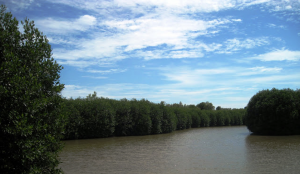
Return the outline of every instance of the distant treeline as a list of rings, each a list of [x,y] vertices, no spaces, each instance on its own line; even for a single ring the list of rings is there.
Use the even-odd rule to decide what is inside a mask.
[[[152,134],[170,133],[172,131],[192,128],[216,126],[245,125],[245,109],[224,109],[218,108],[218,110],[201,110],[201,108],[194,105],[182,105],[182,103],[176,104],[167,104],[163,102],[156,104],[144,99],[140,100],[133,99],[129,100],[125,99],[117,100],[99,97],[97,97],[95,93],[84,98],[70,99],[64,99],[65,106],[64,111],[66,116],[66,128],[64,134],[64,139],[72,139],[95,138],[115,136],[147,135]]]

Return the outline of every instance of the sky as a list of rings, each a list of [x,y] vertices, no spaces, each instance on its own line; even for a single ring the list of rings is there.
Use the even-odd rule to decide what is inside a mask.
[[[61,71],[60,83],[66,84],[61,96],[68,98],[84,97],[96,91],[98,97],[117,99],[127,98],[146,99],[155,103],[163,101],[170,104],[174,103],[195,104],[208,101],[223,108],[242,108],[246,106],[253,95],[262,90],[275,88],[280,89],[286,88],[299,89],[300,81],[300,0],[48,0],[0,0],[19,21],[27,18],[34,21],[36,27],[46,35],[52,48],[53,58],[65,68]]]

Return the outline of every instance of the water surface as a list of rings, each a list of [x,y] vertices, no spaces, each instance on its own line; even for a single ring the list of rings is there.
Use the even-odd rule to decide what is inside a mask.
[[[300,136],[257,136],[251,135],[245,126],[236,126],[232,127],[220,127],[200,128],[178,131],[168,134],[122,137],[115,137],[99,139],[92,139],[64,141],[65,145],[63,150],[60,154],[61,161],[63,162],[60,166],[66,174],[95,173],[124,174],[122,173],[137,174],[141,173],[148,174],[156,173],[167,174],[171,174],[188,173],[192,174],[205,173],[264,173],[298,173],[300,170]]]

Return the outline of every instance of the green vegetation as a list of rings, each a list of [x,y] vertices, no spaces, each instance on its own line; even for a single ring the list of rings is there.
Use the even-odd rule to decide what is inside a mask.
[[[22,24],[24,29],[23,33],[19,32],[18,26],[19,22],[13,17],[11,13],[7,13],[5,6],[1,5],[0,10],[0,99],[1,107],[0,111],[1,115],[0,120],[0,173],[39,173],[62,173],[56,168],[59,162],[57,158],[58,152],[62,147],[60,141],[64,125],[63,117],[61,113],[62,99],[59,94],[63,87],[59,82],[61,66],[56,63],[51,56],[51,47],[46,37],[35,27],[33,22],[26,19]]]
[[[215,109],[215,105],[214,107],[213,104],[207,101],[208,102],[202,102],[198,104],[197,103],[197,107],[198,107],[202,110],[214,110]]]
[[[176,104],[167,104],[163,102],[156,104],[144,99],[140,100],[133,99],[131,100],[123,99],[119,100],[115,100],[96,96],[96,91],[85,98],[69,99],[64,99],[65,106],[66,106],[64,111],[67,117],[67,122],[64,139],[98,138],[102,137],[117,136],[146,135],[152,134],[169,133],[178,130],[193,128],[213,126],[219,126],[242,125],[245,123],[244,119],[245,109],[232,109],[208,110],[202,109],[194,105],[182,105],[182,103]],[[213,106],[210,102],[209,106]]]
[[[285,135],[300,134],[300,90],[295,91],[290,89],[286,89],[280,90],[274,88],[271,90],[264,90],[260,91],[252,97],[247,106],[246,119],[246,124],[249,130],[255,134],[272,135]]]

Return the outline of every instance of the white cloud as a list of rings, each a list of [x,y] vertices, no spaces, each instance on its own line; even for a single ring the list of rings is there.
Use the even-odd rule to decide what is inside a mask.
[[[63,44],[72,45],[76,45],[76,41],[74,40],[70,41],[72,40],[69,40],[57,37],[47,37],[47,38],[51,44]]]
[[[239,1],[242,3],[238,5],[240,6],[244,6],[245,7],[253,5],[263,4],[272,1],[270,0],[245,0],[243,1]]]
[[[286,28],[284,25],[276,25],[271,23],[266,25],[269,27],[274,28],[283,28],[281,29]]]
[[[232,53],[236,51],[238,51],[242,49],[250,49],[256,47],[258,47],[264,45],[268,45],[269,43],[269,42],[268,38],[264,37],[260,37],[262,38],[250,38],[242,40],[240,39],[235,38],[233,39],[228,39],[228,40],[224,42],[224,47],[220,48],[221,49],[217,52],[220,53]]]
[[[95,79],[107,79],[109,77],[97,76],[81,76],[83,77]]]
[[[31,6],[33,2],[34,4],[34,0],[9,0],[10,1],[2,2],[1,3],[1,4],[5,4],[8,7],[9,6],[8,10],[10,11],[11,10],[16,11],[26,9]]]
[[[285,61],[283,60],[290,61],[299,61],[300,59],[300,51],[293,51],[282,49],[281,50],[277,50],[263,54],[262,54],[249,58],[251,60],[269,61]]]
[[[191,58],[200,58],[204,56],[204,55],[201,50],[197,49],[183,50],[177,50],[161,49],[163,50],[146,51],[142,51],[140,50],[136,51],[134,55],[131,56],[133,57],[142,58],[146,60],[159,59],[171,58],[172,59]]]
[[[270,11],[272,11],[298,11],[299,9],[300,2],[296,0],[292,0],[290,1],[269,1],[271,2],[267,3],[275,8]]]
[[[193,39],[200,35],[210,34],[209,29],[215,29],[221,25],[235,22],[237,20],[221,19],[217,19],[209,21],[198,20],[171,15],[159,16],[150,16],[152,15],[130,20],[121,20],[113,21],[109,20],[103,21],[100,25],[114,30],[115,34],[102,34],[94,31],[92,39],[81,39],[75,42],[75,49],[64,48],[54,49],[54,58],[61,60],[69,60],[74,61],[79,59],[88,60],[100,60],[103,62],[108,62],[115,61],[131,57],[137,57],[146,59],[177,58],[198,58],[204,56],[203,51],[213,51],[219,48],[222,45],[214,43],[207,45],[203,43],[194,43]],[[147,51],[142,50],[149,47],[159,47],[160,50]],[[62,39],[50,40],[54,42],[68,43],[68,41]],[[164,46],[163,51],[161,50],[161,46]],[[60,28],[61,32],[64,28]],[[70,29],[66,29],[65,33]]]
[[[240,19],[232,19],[232,21],[237,22],[242,22],[242,20]]]
[[[82,68],[88,67],[93,65],[97,65],[97,62],[93,61],[77,60],[58,60],[57,62],[60,64],[65,65],[69,65],[77,67]]]
[[[99,73],[103,74],[112,73],[118,73],[125,72],[128,70],[126,69],[116,69],[102,70],[98,70],[91,69],[87,70],[87,72],[92,73]]]
[[[226,75],[231,74],[229,75],[234,75],[235,73],[239,73],[236,69],[232,68],[225,68],[197,69],[191,69],[188,67],[167,67],[161,69],[162,73],[160,74],[163,75],[166,79],[164,80],[172,81],[176,82],[179,86],[188,88],[191,86],[199,85],[200,86],[209,86],[214,84],[216,85],[223,80],[219,79],[218,81],[214,81],[218,79],[213,79],[217,76]]]
[[[251,70],[257,72],[278,72],[282,70],[282,68],[278,68],[276,67],[272,68],[268,68],[261,66],[263,67],[258,67],[248,68]]]
[[[116,8],[128,8],[132,10],[132,12],[141,13],[148,11],[152,7],[156,7],[152,10],[159,11],[171,11],[175,13],[196,12],[209,12],[218,11],[234,7],[237,1],[227,0],[213,0],[215,1],[207,0],[201,0],[203,1],[195,0],[189,0],[185,1],[179,0],[129,0],[131,1],[125,0],[104,1],[90,0],[88,3],[84,1],[80,0],[53,0],[50,2],[58,3],[62,3],[68,5],[74,6],[78,8],[93,10],[99,12],[99,9],[107,9],[115,7]]]
[[[294,86],[300,85],[300,81],[299,83],[300,77],[299,79],[300,74],[298,73],[294,74],[288,75],[272,75],[260,77],[256,77],[244,79],[241,79],[241,83],[259,84],[263,84],[265,85],[269,84],[276,85],[283,85],[281,84],[288,85],[296,85]]]
[[[274,10],[285,10],[296,9],[292,6],[298,5],[294,1],[288,2],[283,1],[265,0],[200,0],[162,0],[113,0],[109,1],[103,0],[104,1],[92,0],[87,1],[83,0],[49,0],[50,2],[55,3],[61,3],[67,5],[73,6],[77,8],[89,10],[93,10],[98,13],[104,15],[108,13],[113,9],[129,9],[131,13],[140,14],[153,13],[151,12],[160,13],[165,13],[165,12],[178,14],[187,13],[203,12],[207,13],[212,12],[216,12],[229,9],[242,9],[250,6],[257,5],[263,5],[276,8]]]
[[[256,66],[258,67],[246,68],[245,70],[238,73],[237,76],[250,76],[257,75],[261,75],[265,74],[263,75],[275,74],[279,73],[284,69],[276,67],[270,68],[262,66]]]
[[[145,17],[137,19],[131,20],[111,21],[107,21],[103,23],[104,25],[118,29],[122,34],[118,39],[118,43],[127,46],[125,51],[130,51],[145,48],[149,46],[155,46],[163,44],[172,45],[178,48],[182,48],[184,44],[187,45],[188,40],[196,37],[206,31],[210,28],[214,28],[220,25],[233,22],[235,21],[224,19],[218,19],[210,21],[197,20],[193,19],[184,18],[171,15],[166,16],[155,16]]]
[[[292,9],[292,6],[289,5],[284,8],[286,9]]]
[[[283,78],[290,79],[296,79],[300,77],[298,72],[298,75],[285,75],[282,73],[283,69],[279,67],[270,67],[258,66],[250,68],[238,67],[214,68],[192,69],[188,67],[170,67],[160,68],[162,77],[163,75],[166,81],[167,80],[175,83],[171,85],[176,85],[180,88],[201,87],[211,87],[215,88],[221,86],[231,88],[235,86],[249,86],[250,82],[254,84],[263,83],[263,79],[267,83],[282,83]]]
[[[50,18],[46,19],[42,19],[38,20],[35,21],[36,25],[44,31],[48,33],[63,34],[65,34],[69,32],[80,31],[85,31],[89,29],[96,24],[96,18],[93,16],[88,15],[84,15],[80,17],[79,18],[72,21],[66,20],[58,20]]]

